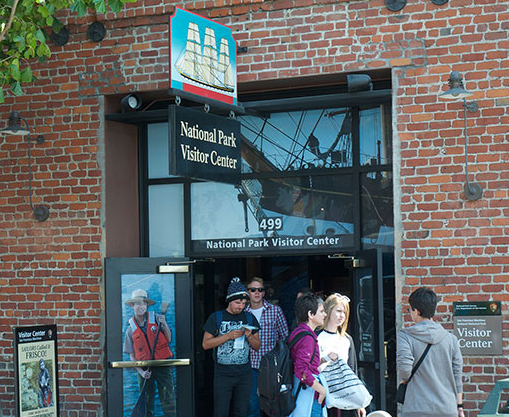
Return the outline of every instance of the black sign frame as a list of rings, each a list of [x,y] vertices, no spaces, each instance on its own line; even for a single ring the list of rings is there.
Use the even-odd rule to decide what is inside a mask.
[[[169,116],[169,166],[171,175],[211,181],[235,184],[240,184],[241,164],[241,125],[239,121],[229,118],[208,113],[177,105],[168,106]]]
[[[453,302],[453,332],[458,339],[461,352],[465,356],[496,356],[503,355],[502,318],[501,312],[502,306],[500,301],[473,301],[469,302]]]
[[[59,401],[58,364],[57,333],[57,325],[47,325],[24,327],[16,327],[13,331],[15,375],[15,391],[16,417],[56,417],[60,416]],[[37,399],[38,401],[37,408],[23,409],[23,396],[34,396],[35,388],[30,381],[34,379],[33,370],[39,368]],[[51,400],[51,404],[47,405],[43,402],[43,406],[39,405],[42,391],[44,401]],[[41,359],[45,359],[45,371],[40,367]]]

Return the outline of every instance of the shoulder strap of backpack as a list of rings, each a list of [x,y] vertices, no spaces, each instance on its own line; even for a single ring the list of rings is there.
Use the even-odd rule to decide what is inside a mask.
[[[216,320],[216,328],[217,334],[219,334],[219,330],[221,327],[222,320],[223,314],[222,310],[220,310],[215,312]]]
[[[288,346],[290,350],[300,339],[301,339],[306,336],[313,336],[311,332],[307,331],[302,331],[298,333],[292,339],[288,341]],[[312,356],[310,362],[311,363],[312,363],[316,353],[316,344],[315,344]]]
[[[301,331],[294,336],[293,339],[288,341],[288,346],[290,350],[300,339],[301,339],[306,336],[313,336],[311,332],[307,331]],[[305,384],[301,381],[300,380],[295,396],[295,400],[296,400],[300,392],[305,386]],[[315,343],[313,353],[311,357],[310,364],[312,363],[316,353],[316,345]]]
[[[250,312],[244,310],[248,324],[252,326],[254,322],[253,319],[253,314]]]

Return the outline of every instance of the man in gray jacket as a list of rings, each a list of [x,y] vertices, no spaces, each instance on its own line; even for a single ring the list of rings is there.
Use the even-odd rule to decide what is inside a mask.
[[[428,344],[432,344],[429,351],[408,384],[404,403],[402,407],[402,417],[463,417],[462,357],[457,338],[431,319],[435,313],[437,302],[437,296],[433,291],[424,287],[415,290],[409,297],[411,319],[417,324],[398,332],[397,347],[397,371],[403,383],[409,379],[413,368],[423,353]]]

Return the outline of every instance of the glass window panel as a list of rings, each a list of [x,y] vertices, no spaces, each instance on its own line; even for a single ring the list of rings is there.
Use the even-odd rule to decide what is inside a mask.
[[[169,150],[168,127],[168,123],[159,123],[155,124],[149,124],[147,128],[148,164],[148,179],[161,178],[167,178],[172,177],[169,173]]]
[[[244,233],[244,216],[242,203],[239,202],[238,197],[239,193],[235,186],[229,184],[212,182],[203,182],[191,184],[191,239],[195,240],[206,239],[217,239],[234,237],[240,233]]]
[[[242,125],[241,130],[246,143],[242,150],[243,159],[246,165],[242,168],[244,172],[294,171],[316,167],[331,168],[348,167],[352,165],[352,121],[350,109],[325,109],[274,113],[267,117],[247,116],[238,117]]]
[[[307,176],[288,178],[257,179],[245,180],[237,187],[230,185],[215,183],[194,183],[191,187],[191,237],[194,249],[198,252],[206,252],[207,247],[212,250],[253,251],[306,250],[351,247],[353,232],[353,214],[352,179],[351,175],[334,176]]]
[[[380,246],[394,246],[393,205],[392,172],[387,171],[366,173],[361,175],[361,215],[362,233],[361,237],[363,250]]]
[[[149,256],[153,257],[162,256],[180,257],[184,255],[184,239],[183,184],[165,184],[163,185],[151,185],[148,189],[149,217]]]
[[[392,163],[392,144],[391,123],[390,106],[386,105],[382,105],[375,108],[360,110],[359,138],[360,142],[360,165],[364,166],[368,165],[373,166]]]
[[[123,361],[139,360],[133,352],[134,359],[124,350],[129,350],[133,340],[128,333],[130,326],[129,320],[134,317],[134,309],[131,304],[126,306],[126,301],[132,299],[134,290],[145,290],[148,296],[155,303],[146,307],[148,312],[161,313],[162,302],[168,303],[168,308],[165,314],[166,321],[171,331],[171,339],[168,346],[173,357],[177,357],[176,344],[175,307],[175,274],[122,274],[121,278],[122,298],[122,321],[124,325],[123,332]],[[153,405],[149,408],[154,417],[171,416],[176,416],[176,376],[174,367],[154,367],[152,370],[153,376],[146,382],[155,384]],[[125,368],[123,372],[123,417],[130,417],[134,407],[140,395],[140,387],[138,379],[138,371],[134,368]],[[160,392],[166,393],[162,402]],[[153,381],[157,372],[157,385]],[[166,340],[163,331],[159,336]],[[171,359],[171,355],[167,358],[158,359]]]
[[[378,396],[378,391],[376,385],[377,377],[375,369],[369,367],[359,366],[358,371],[358,375],[361,380],[362,381],[373,398],[370,404],[366,408],[366,412],[369,413],[376,410],[376,405],[379,401]],[[394,416],[397,414],[393,414]]]

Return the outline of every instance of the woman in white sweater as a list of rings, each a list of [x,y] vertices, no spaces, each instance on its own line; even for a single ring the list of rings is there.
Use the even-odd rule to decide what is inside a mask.
[[[323,326],[318,336],[318,342],[320,350],[321,361],[335,360],[339,357],[345,361],[356,374],[357,372],[357,362],[354,343],[352,337],[346,332],[348,324],[350,310],[349,305],[350,299],[346,296],[336,293],[329,296],[324,303],[324,309],[327,315]],[[365,417],[366,413],[365,409],[360,409],[355,411],[349,410],[341,410],[341,417],[348,417],[352,416]],[[337,409],[329,409],[328,412],[329,417],[335,417],[339,414]]]

